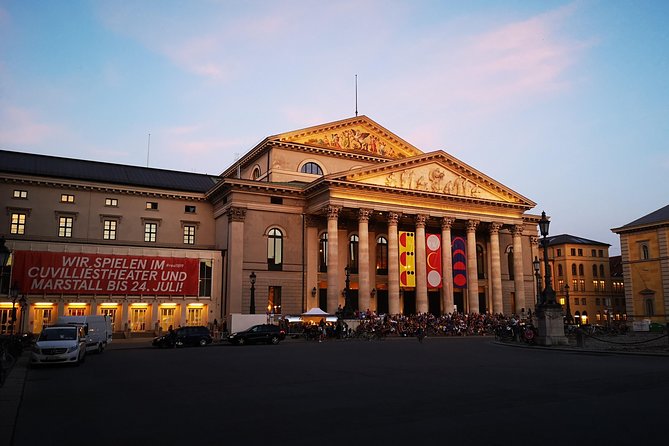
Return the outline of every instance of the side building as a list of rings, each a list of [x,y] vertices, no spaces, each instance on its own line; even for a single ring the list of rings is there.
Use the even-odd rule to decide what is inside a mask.
[[[553,286],[556,292],[556,299],[565,309],[565,316],[580,324],[607,324],[612,321],[625,321],[627,316],[625,309],[624,298],[614,284],[610,258],[608,252],[610,245],[603,243],[567,234],[548,237],[548,256],[552,271]]]
[[[612,231],[620,236],[620,240],[627,310],[628,314],[635,322],[646,319],[652,322],[663,324],[669,323],[669,205],[666,206]]]
[[[206,198],[206,192],[216,184],[218,178],[205,175],[5,151],[0,151],[0,194],[3,211],[0,215],[1,234],[12,257],[2,271],[0,293],[10,299],[0,299],[0,318],[3,322],[2,331],[6,333],[12,321],[16,330],[36,333],[62,315],[108,314],[112,320],[115,332],[152,333],[167,329],[171,326],[208,324],[221,315],[220,307],[222,259],[221,252],[215,248],[213,207]],[[13,322],[10,313],[18,301],[25,303],[26,307]]]

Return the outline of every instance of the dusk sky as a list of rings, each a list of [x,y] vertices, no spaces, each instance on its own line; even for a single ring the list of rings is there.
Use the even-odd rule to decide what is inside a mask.
[[[266,136],[351,117],[355,114],[355,79],[358,75],[358,111],[425,152],[443,150],[537,203],[531,213],[551,215],[551,235],[567,233],[611,244],[610,255],[620,254],[619,237],[610,231],[669,204],[669,1],[419,1],[298,1],[58,1],[0,0],[0,149],[142,166],[146,166],[150,133],[149,167],[218,174]]]

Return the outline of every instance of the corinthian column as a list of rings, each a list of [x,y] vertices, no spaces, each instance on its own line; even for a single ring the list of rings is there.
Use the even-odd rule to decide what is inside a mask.
[[[426,258],[426,237],[425,230],[426,216],[419,214],[415,218],[416,224],[416,254],[415,258],[416,266],[416,311],[419,313],[428,313],[427,273]]]
[[[360,209],[358,213],[358,233],[359,237],[358,252],[359,256],[358,263],[358,279],[359,311],[365,311],[370,308],[370,277],[369,242],[368,223],[372,210],[368,209]]]
[[[329,206],[326,208],[328,223],[328,231],[327,270],[327,312],[333,314],[337,311],[340,291],[338,256],[338,218],[341,208],[337,206]]]
[[[501,272],[501,262],[499,238],[499,231],[503,225],[494,222],[489,225],[490,234],[491,254],[492,298],[493,313],[498,314],[503,313],[502,277]]]
[[[472,220],[467,220],[467,287],[468,293],[469,313],[479,313],[478,283],[478,274],[476,248],[476,229],[479,223],[478,221]]]
[[[453,284],[452,254],[451,243],[451,227],[455,220],[455,219],[448,217],[444,217],[442,220],[442,266],[443,270],[442,283],[442,296],[443,308],[445,313],[452,313],[454,307]]]
[[[400,213],[390,212],[388,214],[388,269],[389,313],[394,315],[400,313],[400,305],[399,268],[399,257],[398,234],[398,224]]]
[[[524,273],[523,275],[523,260],[522,239],[523,225],[515,225],[513,229],[513,242],[514,256],[513,254],[514,264],[513,266],[514,270],[515,302],[515,310],[516,314],[520,314],[525,306]]]

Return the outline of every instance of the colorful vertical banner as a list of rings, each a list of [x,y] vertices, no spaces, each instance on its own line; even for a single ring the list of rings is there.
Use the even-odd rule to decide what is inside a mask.
[[[413,232],[399,231],[399,261],[400,287],[415,287],[415,233]]]
[[[437,234],[428,234],[426,238],[426,263],[427,283],[429,288],[441,288],[442,286],[441,248],[441,236]]]
[[[455,288],[465,288],[467,285],[466,264],[467,266],[466,251],[466,242],[464,238],[460,237],[455,237],[452,242],[453,283]]]

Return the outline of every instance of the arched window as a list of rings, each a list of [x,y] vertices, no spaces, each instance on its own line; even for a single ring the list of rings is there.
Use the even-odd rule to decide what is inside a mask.
[[[645,310],[645,316],[654,316],[654,306],[653,299],[649,298],[645,300],[645,306],[644,304]]]
[[[382,236],[377,238],[376,247],[376,273],[379,275],[387,275],[388,271],[388,242],[386,238]]]
[[[251,179],[253,180],[257,180],[261,175],[261,170],[259,166],[255,166],[253,169]]]
[[[579,276],[584,276],[584,268],[583,264],[579,264],[578,271],[579,269]]]
[[[319,272],[327,272],[327,263],[328,241],[328,233],[323,233],[320,238],[319,243]]]
[[[283,235],[280,229],[274,228],[269,230],[268,235],[267,256],[268,270],[282,270],[283,242]]]
[[[351,235],[349,239],[349,261],[348,263],[350,273],[358,273],[358,255],[359,237],[356,235]]]
[[[321,168],[317,163],[313,162],[307,162],[302,166],[301,171],[303,173],[318,175],[323,175],[323,172]]]
[[[592,265],[592,271],[593,277],[598,277],[598,270],[597,265]]]
[[[572,268],[571,266],[572,272],[572,276],[576,276],[577,274],[577,268],[576,264],[572,264]]]
[[[603,278],[605,277],[605,269],[603,264],[600,264],[599,269],[600,277]]]
[[[483,248],[482,246],[477,244],[476,246],[477,264],[477,274],[479,279],[485,279],[485,258]]]
[[[559,264],[558,263],[557,268],[558,277],[562,277],[563,275],[563,269],[562,264]]]
[[[643,244],[641,247],[641,256],[642,260],[647,260],[650,258],[648,245],[647,244]]]
[[[508,247],[507,250],[507,255],[508,269],[509,279],[512,280],[514,279],[514,260],[513,247]]]

